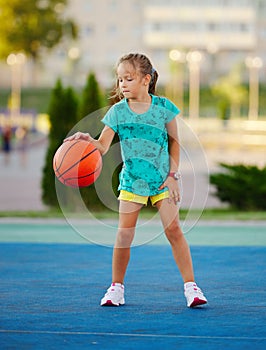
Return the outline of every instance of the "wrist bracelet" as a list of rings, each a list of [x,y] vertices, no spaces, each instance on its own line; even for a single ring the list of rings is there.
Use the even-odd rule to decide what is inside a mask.
[[[168,176],[171,177],[172,177],[176,180],[179,180],[181,178],[181,174],[178,170],[177,172],[169,172]]]

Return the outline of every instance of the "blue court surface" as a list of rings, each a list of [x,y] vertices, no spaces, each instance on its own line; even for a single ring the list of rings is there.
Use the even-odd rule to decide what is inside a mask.
[[[0,296],[0,349],[35,349],[184,349],[266,349],[266,288],[265,273],[266,251],[266,223],[199,223],[186,235],[191,247],[197,283],[204,291],[209,303],[205,306],[193,309],[187,308],[183,294],[183,284],[173,259],[170,247],[162,235],[147,243],[133,247],[125,284],[125,293],[126,305],[117,308],[111,307],[100,307],[99,302],[110,282],[112,249],[108,246],[90,243],[78,234],[65,222],[44,220],[22,221],[2,220],[0,222],[0,271],[1,275]],[[99,233],[99,225],[93,221],[89,223],[92,233]]]

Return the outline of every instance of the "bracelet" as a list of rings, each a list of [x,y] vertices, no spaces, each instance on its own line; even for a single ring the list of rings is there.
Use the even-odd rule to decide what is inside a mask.
[[[179,180],[181,178],[181,174],[178,170],[177,172],[169,172],[168,176],[171,177],[172,177],[176,180]]]

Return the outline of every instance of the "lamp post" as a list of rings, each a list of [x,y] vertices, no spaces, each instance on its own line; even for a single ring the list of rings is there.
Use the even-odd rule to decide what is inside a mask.
[[[260,57],[256,56],[257,57],[247,57],[245,61],[247,68],[248,66],[249,72],[249,111],[248,118],[251,120],[257,120],[258,118],[259,104],[259,73],[258,75],[259,69],[263,66],[263,62]]]
[[[69,77],[70,83],[75,84],[76,70],[76,65],[80,57],[80,50],[78,47],[74,46],[68,50],[69,65],[70,63],[69,72]]]
[[[192,51],[187,54],[186,58],[188,62],[189,68],[189,118],[194,119],[199,117],[199,104],[200,82],[200,63],[202,60],[202,54],[198,51]]]
[[[174,49],[169,52],[169,56],[170,60],[174,62],[175,64],[172,81],[172,85],[173,97],[177,99],[178,106],[182,112],[183,109],[184,90],[183,86],[184,78],[184,74],[183,67],[180,65],[183,64],[186,60],[186,58],[184,53],[176,49]]]
[[[21,87],[22,71],[22,67],[26,60],[26,56],[22,53],[14,54],[16,53],[11,53],[7,58],[7,63],[10,67],[11,69],[11,96],[10,107],[11,119],[20,115],[21,101]]]

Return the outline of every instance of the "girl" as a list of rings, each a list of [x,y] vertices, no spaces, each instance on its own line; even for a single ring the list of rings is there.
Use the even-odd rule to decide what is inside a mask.
[[[93,143],[103,155],[108,151],[115,133],[119,134],[123,163],[123,167],[120,174],[119,221],[117,236],[113,251],[112,272],[112,283],[101,301],[101,306],[117,306],[125,304],[124,293],[124,279],[130,256],[130,246],[133,240],[137,221],[140,210],[147,202],[149,198],[159,211],[165,233],[171,245],[174,258],[184,281],[184,291],[188,308],[208,303],[205,297],[195,282],[190,250],[179,224],[179,217],[176,205],[180,200],[180,194],[178,182],[180,175],[178,171],[179,159],[179,147],[176,118],[180,111],[174,104],[164,97],[155,96],[155,88],[158,76],[149,59],[144,54],[132,53],[120,58],[117,65],[117,71],[116,96],[119,101],[109,109],[102,121],[105,125],[98,140],[92,138],[89,134],[78,132],[65,140],[83,139]]]

